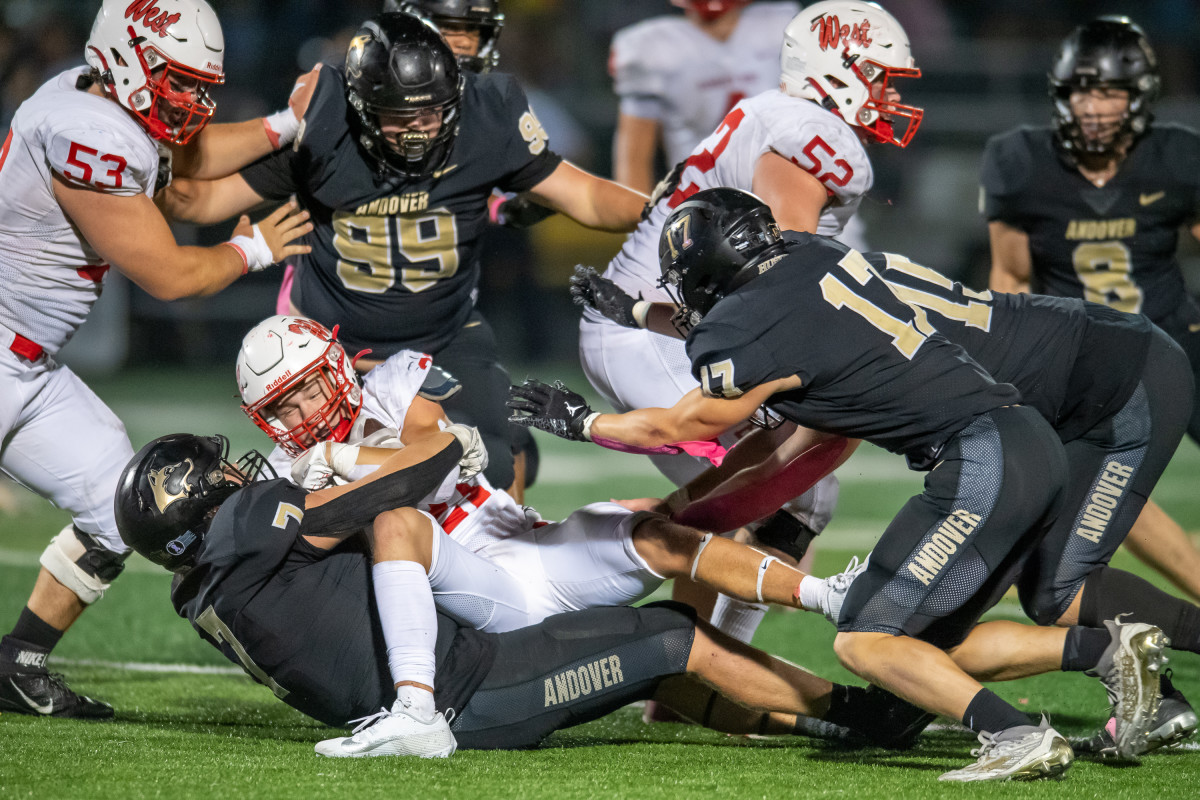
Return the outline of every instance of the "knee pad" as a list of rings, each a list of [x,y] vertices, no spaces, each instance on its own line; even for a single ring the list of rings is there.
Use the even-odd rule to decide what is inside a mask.
[[[79,530],[73,525],[68,525],[53,538],[40,557],[39,563],[62,584],[78,596],[83,603],[90,604],[101,598],[105,591],[123,570],[129,553],[119,554],[111,551],[98,544],[92,536]]]

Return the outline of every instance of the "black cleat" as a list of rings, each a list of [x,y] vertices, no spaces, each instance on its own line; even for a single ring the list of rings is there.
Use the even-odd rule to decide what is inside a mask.
[[[87,719],[109,719],[115,715],[112,706],[72,691],[61,674],[48,672],[44,667],[23,667],[16,671],[0,672],[0,712],[7,711],[33,715]]]

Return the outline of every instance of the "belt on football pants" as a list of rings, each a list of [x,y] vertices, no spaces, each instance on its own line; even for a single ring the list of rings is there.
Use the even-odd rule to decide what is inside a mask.
[[[14,332],[14,338],[12,342],[9,346],[10,351],[32,362],[37,360],[43,355],[44,350],[41,346],[30,340]]]

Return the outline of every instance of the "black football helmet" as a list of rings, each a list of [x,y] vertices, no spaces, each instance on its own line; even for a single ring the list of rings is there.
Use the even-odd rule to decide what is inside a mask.
[[[420,16],[429,20],[441,31],[446,27],[477,30],[479,34],[479,46],[475,55],[457,54],[456,58],[461,69],[477,73],[485,73],[497,66],[499,59],[497,42],[506,17],[498,11],[499,0],[386,0],[383,11],[400,11]]]
[[[1155,55],[1142,29],[1125,16],[1102,16],[1078,27],[1062,42],[1049,76],[1049,91],[1054,103],[1055,138],[1060,151],[1073,158],[1083,154],[1105,154],[1134,141],[1146,131],[1152,117],[1149,107],[1159,94],[1160,82]],[[1069,99],[1072,92],[1111,87],[1129,92],[1129,107],[1117,133],[1107,140],[1099,141],[1085,137],[1070,107]]]
[[[677,207],[667,219],[660,237],[659,256],[662,275],[660,282],[680,307],[675,322],[685,332],[696,325],[718,301],[760,273],[765,260],[782,255],[784,244],[775,220],[768,206],[753,194],[730,188],[714,188],[695,193]]]
[[[244,484],[256,479],[266,466],[266,458],[253,450],[233,465],[227,459],[229,444],[227,437],[172,434],[154,439],[138,451],[121,473],[115,500],[116,523],[123,541],[145,558],[174,572],[191,566],[202,544],[214,511]]]
[[[452,52],[439,33],[429,22],[406,13],[383,13],[365,22],[357,31],[348,50],[344,69],[348,102],[357,114],[360,125],[359,143],[382,171],[389,170],[409,178],[426,177],[445,165],[458,132],[460,108],[464,79]],[[389,138],[381,129],[380,115],[413,117],[439,112],[442,124],[434,135],[411,130]]]

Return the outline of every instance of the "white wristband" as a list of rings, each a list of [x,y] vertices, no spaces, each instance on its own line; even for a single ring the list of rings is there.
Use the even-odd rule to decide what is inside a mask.
[[[300,121],[289,107],[263,118],[265,130],[273,148],[277,149],[291,143],[295,138],[300,126]]]
[[[253,236],[236,236],[225,243],[235,249],[241,257],[244,265],[242,274],[259,271],[273,264],[275,260],[270,248],[262,234],[258,225],[252,227]]]
[[[596,418],[600,416],[602,412],[594,412],[585,418],[582,429],[582,435],[589,441],[593,441],[591,433],[591,427]]]
[[[336,474],[347,480],[351,480],[351,472],[356,465],[360,449],[359,445],[354,445],[337,442],[329,442],[329,463]]]
[[[632,309],[632,316],[638,328],[643,329],[647,328],[647,318],[652,305],[651,301],[642,300],[638,300],[634,305]]]

